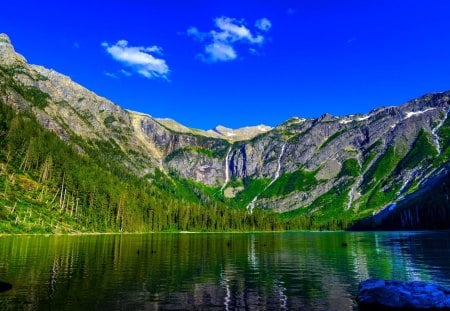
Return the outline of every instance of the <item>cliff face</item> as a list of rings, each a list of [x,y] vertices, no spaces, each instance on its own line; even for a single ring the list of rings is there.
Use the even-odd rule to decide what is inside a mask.
[[[233,176],[240,178],[265,178],[275,179],[279,168],[281,175],[301,171],[314,173],[317,184],[305,191],[279,191],[260,200],[259,205],[266,208],[275,206],[281,212],[307,205],[336,186],[345,184],[348,189],[347,208],[359,208],[364,201],[358,200],[365,194],[375,189],[387,192],[395,192],[390,199],[395,199],[435,168],[447,161],[449,156],[443,150],[444,143],[440,136],[449,108],[449,92],[424,96],[398,107],[381,108],[367,114],[340,118],[326,115],[314,120],[290,120],[279,126],[269,133],[252,140],[233,147],[230,158],[229,168]],[[280,183],[282,179],[277,179],[272,187]],[[411,150],[416,143],[418,150]],[[406,161],[417,162],[412,165]]]
[[[0,99],[14,109],[31,111],[45,128],[52,130],[81,153],[85,144],[98,147],[99,152],[105,149],[114,150],[114,160],[122,162],[138,176],[150,175],[157,169],[172,175],[199,182],[210,187],[216,187],[218,193],[231,193],[240,200],[238,205],[253,208],[273,209],[277,212],[294,211],[324,217],[354,215],[365,217],[402,198],[405,194],[417,191],[426,180],[449,160],[450,152],[448,111],[450,107],[450,92],[426,95],[397,107],[383,107],[366,114],[337,117],[327,114],[315,119],[292,118],[274,128],[262,126],[236,130],[221,127],[208,131],[190,129],[171,120],[154,118],[148,115],[126,110],[86,89],[62,74],[26,62],[25,58],[16,53],[8,37],[0,34]],[[225,202],[234,203],[233,198],[224,198]]]

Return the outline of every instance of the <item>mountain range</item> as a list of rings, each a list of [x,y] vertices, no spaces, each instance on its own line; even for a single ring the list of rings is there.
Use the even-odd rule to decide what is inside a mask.
[[[450,223],[448,192],[450,145],[450,92],[428,94],[399,106],[381,107],[367,113],[344,116],[323,115],[317,118],[291,118],[275,127],[261,125],[233,130],[222,126],[207,131],[189,128],[171,119],[163,119],[128,110],[92,92],[58,72],[27,63],[26,59],[15,51],[8,36],[0,34],[0,102],[4,110],[0,138],[3,149],[0,158],[3,193],[0,200],[4,210],[0,214],[1,230],[10,232],[35,230],[49,232],[61,231],[118,230],[135,231],[212,229],[207,222],[203,227],[179,225],[184,206],[195,204],[200,214],[231,213],[228,218],[238,217],[243,224],[240,228],[222,224],[220,228],[257,229],[428,228],[446,228]],[[98,168],[106,176],[111,173],[128,193],[142,189],[163,213],[168,208],[161,202],[170,201],[176,206],[176,216],[170,214],[164,222],[168,227],[154,225],[158,220],[142,214],[147,207],[136,197],[135,206],[120,198],[90,205],[97,185],[83,185],[62,163],[57,163],[58,152],[68,154],[82,166],[85,161]],[[35,122],[39,133],[48,133],[63,150],[46,150],[46,141],[27,136],[25,126],[16,126],[13,120]],[[32,217],[36,205],[42,207],[41,216]],[[105,199],[116,196],[105,189]],[[59,173],[50,177],[44,172],[52,170]],[[63,222],[55,220],[57,213],[64,216]],[[127,221],[127,209],[135,210]],[[86,212],[83,217],[77,215],[77,210]],[[108,210],[104,213],[102,204],[107,204]],[[16,216],[18,204],[22,214]],[[94,205],[98,205],[98,212],[93,213]]]

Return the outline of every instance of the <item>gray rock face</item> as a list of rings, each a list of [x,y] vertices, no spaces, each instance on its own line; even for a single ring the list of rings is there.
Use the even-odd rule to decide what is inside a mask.
[[[450,289],[441,286],[436,284],[416,281],[414,282],[405,282],[375,279],[370,279],[360,283],[358,291],[358,295],[357,299],[360,310],[450,310]]]
[[[193,150],[185,149],[187,150],[181,150],[171,159],[164,164],[165,168],[168,170],[175,170],[182,178],[193,179],[205,184],[212,186],[217,184],[219,180],[215,180],[223,171],[223,164],[219,159],[211,157],[200,152]]]

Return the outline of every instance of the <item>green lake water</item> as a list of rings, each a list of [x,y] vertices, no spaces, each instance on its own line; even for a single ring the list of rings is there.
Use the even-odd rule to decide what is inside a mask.
[[[340,232],[312,233],[183,234],[99,235],[85,236],[12,236],[0,237],[0,280],[10,282],[14,289],[0,293],[0,310],[206,310],[357,310],[355,299],[359,281],[372,277],[406,280],[428,280],[450,287],[450,232],[382,232],[352,233]]]

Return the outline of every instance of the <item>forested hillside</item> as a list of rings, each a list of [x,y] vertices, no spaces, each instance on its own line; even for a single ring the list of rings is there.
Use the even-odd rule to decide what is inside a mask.
[[[308,228],[306,223],[287,221],[269,212],[260,211],[250,214],[244,209],[228,208],[224,205],[211,199],[202,189],[192,184],[188,185],[159,172],[148,178],[154,178],[155,182],[151,183],[145,178],[141,178],[129,173],[125,167],[108,159],[108,155],[115,152],[115,144],[106,144],[102,146],[83,145],[85,152],[80,154],[71,144],[61,140],[53,133],[41,127],[30,112],[17,113],[3,103],[0,103],[0,232],[6,233],[83,232],[136,232],[188,230],[199,231],[278,230]]]

